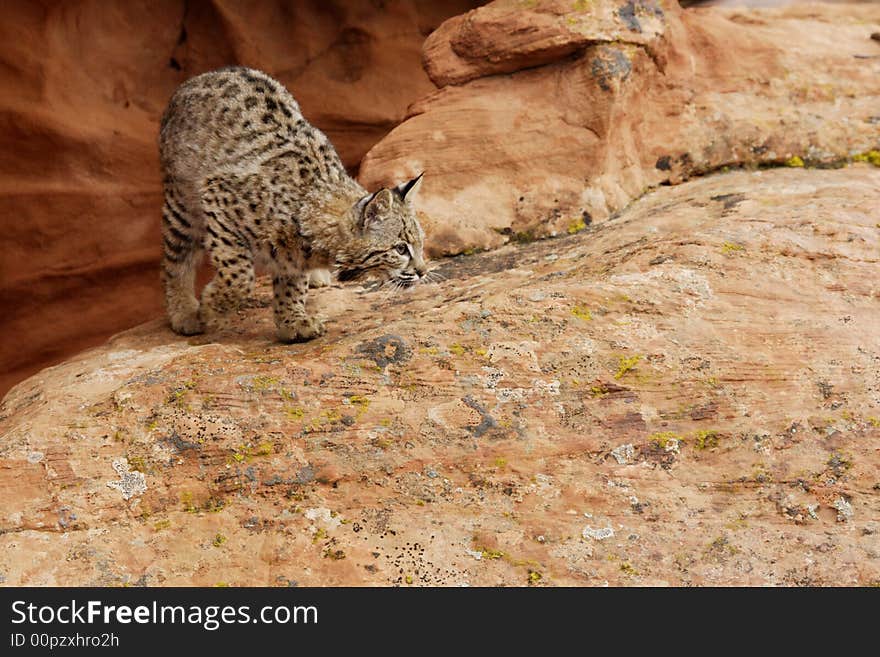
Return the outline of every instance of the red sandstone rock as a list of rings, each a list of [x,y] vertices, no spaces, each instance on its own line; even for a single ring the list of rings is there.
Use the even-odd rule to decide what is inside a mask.
[[[880,28],[880,8],[876,5],[820,5],[772,10],[682,9],[674,2],[596,0],[588,3],[546,1],[530,3],[496,2],[445,22],[424,44],[426,70],[442,88],[412,105],[409,118],[369,151],[361,165],[360,180],[370,188],[426,170],[420,201],[434,254],[447,254],[475,248],[494,248],[510,240],[577,231],[587,223],[605,220],[651,187],[729,166],[775,164],[831,165],[880,146],[880,46],[869,36]]]
[[[158,284],[160,187],[157,146],[158,120],[171,93],[184,79],[207,70],[241,62],[273,73],[293,91],[307,117],[330,136],[348,166],[355,170],[364,152],[403,118],[407,105],[434,88],[420,65],[420,47],[425,36],[446,18],[473,7],[473,0],[426,2],[399,0],[376,5],[357,1],[269,2],[188,2],[62,3],[23,1],[3,3],[0,13],[0,214],[4,218],[0,249],[0,307],[4,313],[0,338],[0,391],[47,364],[163,312]]]
[[[442,265],[447,281],[395,295],[336,285],[315,296],[318,309],[329,317],[327,336],[299,346],[274,343],[268,283],[261,286],[262,306],[243,312],[229,332],[186,340],[155,320],[16,386],[0,405],[0,577],[8,585],[272,585],[294,581],[304,585],[867,585],[880,583],[877,501],[880,472],[878,265],[880,207],[864,200],[880,196],[880,169],[862,164],[835,171],[789,169],[716,175],[651,192],[619,216],[570,236],[450,260]]]

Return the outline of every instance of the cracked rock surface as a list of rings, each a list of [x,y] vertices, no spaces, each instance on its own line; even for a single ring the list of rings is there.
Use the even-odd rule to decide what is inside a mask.
[[[161,321],[145,324],[16,386],[0,405],[0,576],[9,585],[602,585],[865,585],[880,582],[880,322],[877,268],[880,255],[880,213],[880,169],[861,163],[838,170],[786,169],[719,174],[650,192],[615,217],[566,237],[504,247],[494,252],[436,261],[446,280],[401,294],[339,285],[316,292],[313,303],[328,320],[326,337],[294,346],[275,344],[266,282],[254,307],[242,312],[227,332],[182,340]]]

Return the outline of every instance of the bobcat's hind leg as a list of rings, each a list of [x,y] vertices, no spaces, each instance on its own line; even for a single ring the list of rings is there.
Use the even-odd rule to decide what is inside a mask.
[[[238,226],[240,216],[234,203],[230,205],[227,191],[209,181],[209,185],[202,191],[201,199],[205,220],[205,247],[209,254],[210,261],[216,272],[214,277],[202,291],[199,315],[206,327],[219,328],[225,324],[225,316],[241,307],[253,294],[255,275],[252,249],[244,233]]]
[[[229,246],[224,243],[210,245],[210,260],[217,273],[203,290],[201,295],[200,318],[206,326],[219,327],[224,323],[224,316],[241,307],[252,295],[254,287],[254,272],[252,255],[246,247],[238,245]]]
[[[162,275],[165,291],[166,306],[172,329],[181,335],[192,335],[203,332],[203,325],[199,317],[199,302],[194,292],[196,272],[202,253],[198,237],[183,207],[174,201],[171,191],[166,188],[165,198],[162,213],[163,258],[162,263]]]

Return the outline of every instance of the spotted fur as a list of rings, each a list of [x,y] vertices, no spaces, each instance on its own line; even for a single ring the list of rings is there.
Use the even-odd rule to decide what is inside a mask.
[[[307,313],[305,304],[310,281],[326,284],[319,271],[332,268],[342,282],[377,276],[407,287],[421,280],[427,272],[423,254],[424,234],[410,206],[421,182],[421,176],[392,188],[369,193],[348,175],[328,138],[304,119],[295,100],[279,82],[256,70],[234,67],[203,74],[184,83],[174,94],[162,119],[159,144],[164,190],[162,229],[164,255],[162,268],[168,314],[174,331],[188,336],[220,323],[223,316],[252,295],[256,264],[267,264],[273,276],[274,314],[279,338],[284,341],[308,340],[323,333],[322,322]],[[204,251],[217,273],[197,300],[195,293],[195,270]]]

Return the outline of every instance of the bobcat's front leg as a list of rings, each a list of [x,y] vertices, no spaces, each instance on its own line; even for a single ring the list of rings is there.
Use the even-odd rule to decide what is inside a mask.
[[[305,307],[309,284],[309,274],[302,271],[300,262],[288,253],[278,249],[273,256],[274,273],[273,278],[274,304],[274,315],[279,340],[286,342],[303,342],[324,334],[323,323],[318,318],[308,316]]]

